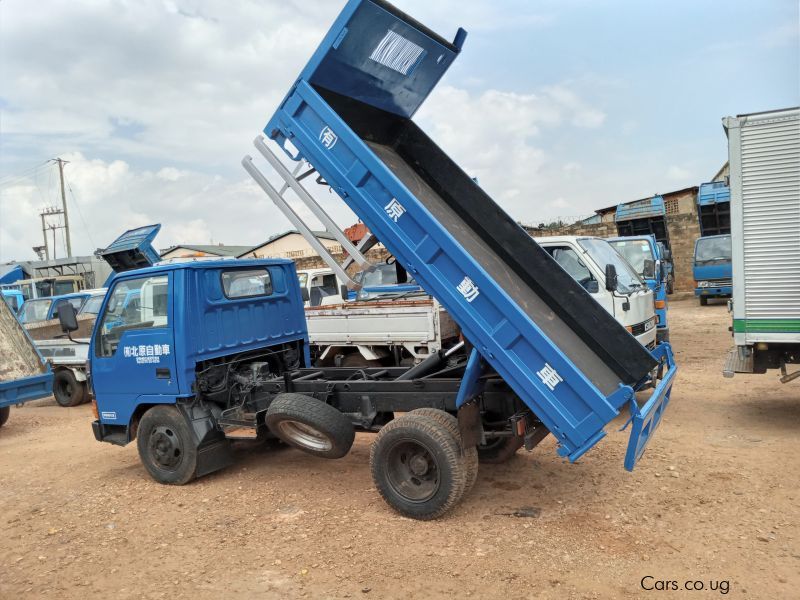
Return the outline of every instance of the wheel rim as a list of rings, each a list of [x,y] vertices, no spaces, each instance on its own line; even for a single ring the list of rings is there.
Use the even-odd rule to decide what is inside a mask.
[[[149,449],[154,462],[164,469],[169,470],[174,470],[180,464],[183,454],[183,447],[180,439],[173,429],[167,426],[157,426],[153,430],[150,436],[149,443]]]
[[[59,381],[57,392],[60,397],[68,401],[72,399],[73,393],[73,386],[69,382],[63,381]]]
[[[389,449],[387,456],[387,474],[389,483],[394,491],[409,501],[421,503],[426,501],[433,497],[440,488],[440,471],[436,460],[432,452],[423,444],[415,440],[400,440]]]
[[[333,445],[329,437],[323,433],[307,424],[293,420],[285,420],[279,422],[278,427],[280,431],[286,439],[311,450],[318,451],[328,451],[332,449]]]

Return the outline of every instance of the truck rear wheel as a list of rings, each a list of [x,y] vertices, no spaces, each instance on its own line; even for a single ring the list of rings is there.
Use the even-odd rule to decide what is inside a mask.
[[[386,502],[402,515],[419,520],[430,520],[441,516],[457,504],[462,498],[467,486],[467,469],[461,453],[460,445],[447,426],[431,416],[410,413],[397,418],[382,428],[372,446],[370,454],[371,473],[377,489]]]
[[[486,464],[499,464],[504,463],[511,459],[522,446],[524,442],[523,438],[518,436],[506,436],[500,437],[490,438],[485,445],[479,445],[477,449],[479,461]]]
[[[0,427],[1,427],[8,421],[10,414],[10,406],[6,406],[1,408],[0,409]]]
[[[469,491],[474,485],[477,478],[479,466],[479,461],[477,447],[464,447],[462,440],[457,418],[443,410],[425,407],[426,408],[415,409],[410,413],[423,416],[427,416],[436,420],[446,427],[462,449],[462,454],[465,464],[467,476],[467,484],[466,491]]]
[[[53,383],[53,394],[58,404],[63,407],[74,407],[86,401],[86,386],[85,382],[78,381],[73,372],[69,369],[60,369],[54,374]]]
[[[195,478],[197,463],[197,443],[188,422],[175,406],[161,405],[149,409],[142,417],[138,426],[137,443],[140,459],[151,477],[160,483],[174,485],[183,485]]]
[[[352,423],[348,417],[332,406],[303,394],[291,393],[277,395],[268,408],[265,421],[270,430],[283,441],[294,447],[316,456],[332,459],[341,458],[348,453],[354,441],[355,431]]]

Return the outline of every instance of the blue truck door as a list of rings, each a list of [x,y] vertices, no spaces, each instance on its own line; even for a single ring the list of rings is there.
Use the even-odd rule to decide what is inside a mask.
[[[140,396],[166,395],[174,397],[178,392],[173,329],[171,325],[173,318],[172,298],[173,272],[117,279],[109,293],[94,332],[91,364],[93,385],[102,423],[126,424],[137,404]],[[140,302],[136,303],[125,302],[132,292],[138,292]]]

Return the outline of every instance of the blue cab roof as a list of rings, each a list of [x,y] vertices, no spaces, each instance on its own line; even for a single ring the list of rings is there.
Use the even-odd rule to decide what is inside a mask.
[[[239,268],[273,266],[293,265],[293,261],[289,259],[273,258],[261,258],[257,259],[231,259],[197,260],[197,259],[182,261],[166,261],[157,263],[152,266],[116,274],[113,279],[125,276],[137,277],[150,275],[168,271],[187,269],[208,269],[224,267],[231,268]]]

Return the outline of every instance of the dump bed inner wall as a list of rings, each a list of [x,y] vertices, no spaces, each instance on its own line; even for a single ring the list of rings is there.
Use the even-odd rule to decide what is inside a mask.
[[[638,382],[657,364],[649,352],[610,315],[570,276],[412,121],[318,87],[317,90],[342,118],[371,148],[388,167],[500,286],[588,377],[605,395],[613,392],[620,381],[631,386]]]

